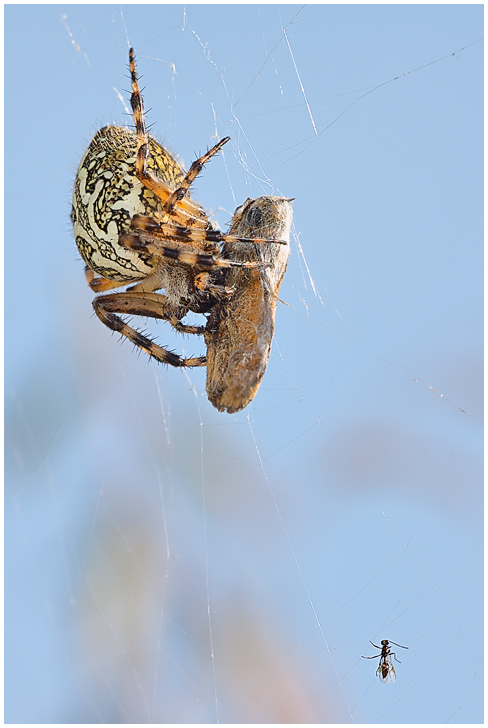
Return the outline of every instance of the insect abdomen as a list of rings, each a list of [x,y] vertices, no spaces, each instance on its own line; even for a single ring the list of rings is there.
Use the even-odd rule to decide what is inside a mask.
[[[205,338],[207,346],[207,383],[206,387],[209,400],[219,411],[236,412],[246,407],[255,395],[266,369],[269,358],[274,328],[274,315],[277,301],[270,302],[263,292],[263,283],[258,272],[253,271],[250,275],[254,278],[243,291],[243,295],[236,294],[230,301],[226,302],[225,316],[220,317],[221,310],[218,306],[214,308],[208,322]]]

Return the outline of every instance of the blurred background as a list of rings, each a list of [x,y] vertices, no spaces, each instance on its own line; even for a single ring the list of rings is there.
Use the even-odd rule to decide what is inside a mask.
[[[5,720],[11,723],[482,723],[482,576],[483,6],[468,5],[235,5],[10,6],[5,8],[5,283],[6,287]],[[187,165],[224,135],[233,139],[197,180],[192,194],[225,230],[237,204],[270,192],[295,198],[292,253],[280,296],[272,355],[260,391],[246,411],[220,415],[205,398],[205,369],[182,372],[150,362],[98,322],[70,226],[71,192],[77,166],[96,129],[108,123],[129,124],[128,43],[134,46],[153,134]],[[378,660],[363,660],[383,638],[399,643],[396,685],[382,685],[375,674]],[[166,324],[141,322],[162,344],[188,356],[205,352],[201,338],[177,336]]]

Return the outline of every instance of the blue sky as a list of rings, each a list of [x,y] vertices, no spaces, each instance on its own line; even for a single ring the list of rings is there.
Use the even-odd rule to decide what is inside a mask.
[[[482,593],[483,7],[471,5],[159,5],[18,5],[5,9],[6,560],[5,718],[7,722],[243,722],[473,723],[482,721]],[[187,165],[223,135],[233,139],[197,180],[193,194],[225,229],[237,204],[268,193],[295,197],[292,254],[280,295],[273,352],[263,383],[252,405],[237,415],[218,414],[205,398],[205,370],[184,372],[162,368],[117,339],[95,318],[69,220],[72,183],[80,158],[97,128],[108,123],[126,123],[128,42],[135,47],[152,132]],[[370,642],[387,638],[404,645],[395,686],[379,684]],[[160,323],[148,326],[159,342],[187,355],[203,354],[203,341],[179,336]]]

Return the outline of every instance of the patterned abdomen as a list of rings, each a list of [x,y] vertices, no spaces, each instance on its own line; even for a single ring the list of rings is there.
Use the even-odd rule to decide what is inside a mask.
[[[128,232],[131,219],[136,214],[149,216],[161,220],[161,201],[139,181],[135,174],[135,167],[137,148],[137,136],[132,130],[115,126],[108,126],[99,130],[95,135],[80,163],[74,183],[72,217],[76,242],[80,253],[87,266],[102,277],[122,282],[143,279],[151,273],[150,256],[119,244],[119,234]],[[153,139],[149,137],[149,152],[147,168],[174,190],[185,176],[182,169],[169,153]]]

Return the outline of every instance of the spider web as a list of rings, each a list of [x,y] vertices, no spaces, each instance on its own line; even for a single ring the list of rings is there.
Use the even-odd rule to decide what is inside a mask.
[[[7,319],[6,544],[6,718],[7,722],[342,723],[482,722],[481,472],[480,343],[481,163],[481,10],[475,7],[243,6],[94,6],[10,8],[6,11],[6,99],[28,123],[38,145],[22,143],[22,126],[7,120],[6,166],[12,189],[23,189],[19,171],[31,168],[43,184],[34,201],[37,236],[14,246],[13,220],[23,219],[19,198],[7,191],[6,270],[25,270],[29,292],[7,283]],[[248,408],[234,416],[217,413],[205,399],[205,370],[177,371],[146,362],[89,316],[90,302],[68,221],[70,185],[80,156],[99,125],[126,120],[129,81],[122,82],[129,42],[135,47],[152,133],[189,163],[227,133],[233,139],[196,181],[194,195],[225,229],[235,207],[247,198],[269,193],[295,197],[292,254],[280,295],[272,357],[258,395]],[[395,686],[380,684],[372,654],[382,638],[402,644]],[[54,75],[51,81],[62,101],[34,133],[32,107],[45,102],[45,71],[35,59],[43,57]],[[203,341],[147,323],[159,342],[187,356],[203,353]]]

